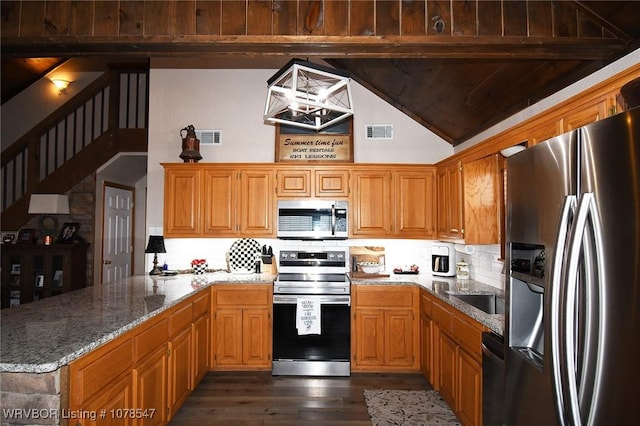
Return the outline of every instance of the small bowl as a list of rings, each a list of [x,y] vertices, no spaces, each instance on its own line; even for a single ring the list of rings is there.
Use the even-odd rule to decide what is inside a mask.
[[[360,265],[362,272],[370,274],[377,273],[379,270],[379,264],[363,264],[361,263]]]

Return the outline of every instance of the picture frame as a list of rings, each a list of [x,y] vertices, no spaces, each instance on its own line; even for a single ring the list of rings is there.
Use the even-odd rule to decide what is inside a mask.
[[[20,275],[21,271],[21,264],[17,263],[15,263],[11,265],[11,274],[14,275]]]
[[[78,233],[80,225],[78,222],[66,222],[63,226],[56,242],[59,244],[73,243],[79,239],[79,235]]]
[[[44,286],[44,275],[40,274],[39,274],[35,276],[35,287],[39,287],[40,288]]]
[[[56,270],[54,273],[52,283],[52,287],[57,288],[62,288],[63,286],[63,270]]]
[[[19,230],[18,235],[16,242],[18,244],[31,244],[34,242],[35,234],[35,229],[28,228],[24,228],[24,229]]]

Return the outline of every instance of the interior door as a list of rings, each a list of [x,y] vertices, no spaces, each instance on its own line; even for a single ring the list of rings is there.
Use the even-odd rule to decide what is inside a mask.
[[[103,215],[103,237],[102,260],[102,282],[106,283],[130,276],[132,270],[133,234],[133,188],[129,187],[105,183],[104,190]]]

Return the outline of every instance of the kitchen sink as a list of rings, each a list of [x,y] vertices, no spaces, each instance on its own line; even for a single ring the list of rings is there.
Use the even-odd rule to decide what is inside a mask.
[[[491,314],[505,314],[505,298],[495,295],[452,295],[455,297],[469,304],[486,313]]]

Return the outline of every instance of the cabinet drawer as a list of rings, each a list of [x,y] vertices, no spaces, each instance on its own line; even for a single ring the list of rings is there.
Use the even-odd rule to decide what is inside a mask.
[[[216,289],[216,305],[222,305],[245,306],[258,305],[262,306],[271,304],[269,298],[269,292],[264,289]]]
[[[170,316],[169,325],[169,333],[171,337],[191,324],[192,320],[192,316],[193,308],[192,303],[188,303],[186,306],[182,307]]]
[[[143,359],[158,347],[167,342],[168,338],[168,320],[165,318],[134,337],[134,362],[137,362]]]
[[[132,365],[133,351],[132,339],[128,339],[111,350],[95,358],[90,355],[84,360],[81,360],[71,366],[71,382],[77,384],[77,388],[73,392],[72,397],[75,403],[79,406],[113,380],[131,369]],[[98,354],[103,351],[98,350],[94,353]]]
[[[210,306],[209,291],[207,290],[204,295],[200,296],[194,300],[193,305],[193,320],[194,320],[205,314],[209,311]]]
[[[425,314],[429,317],[431,318],[432,316],[432,302],[430,298],[424,293],[423,292],[420,296],[420,312]]]
[[[410,288],[409,289],[397,287],[384,286],[378,288],[377,285],[375,289],[359,290],[357,292],[357,302],[358,306],[384,307],[384,308],[395,307],[413,307],[413,294]]]
[[[452,330],[452,315],[450,311],[444,306],[434,301],[433,300],[432,307],[432,319],[437,322],[441,329],[447,333],[451,334]]]
[[[482,340],[482,333],[483,327],[475,321],[460,314],[455,314],[453,317],[453,334],[460,345],[471,354],[479,358],[482,356],[481,348]]]

